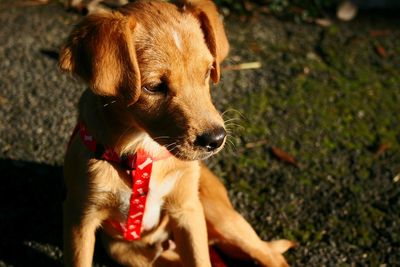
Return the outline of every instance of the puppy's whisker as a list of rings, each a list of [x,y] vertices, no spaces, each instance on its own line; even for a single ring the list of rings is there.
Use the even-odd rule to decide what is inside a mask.
[[[235,126],[242,126],[242,125],[236,122],[231,121],[225,124],[228,126],[232,125]]]
[[[235,129],[229,128],[227,128],[225,129],[227,133],[230,133],[234,132]]]
[[[227,133],[226,139],[226,143],[231,144],[236,150],[236,145],[234,141],[233,142],[234,138],[234,135],[231,133]]]
[[[245,129],[245,127],[241,125],[236,123],[231,122],[225,125],[225,127],[229,129],[232,125],[232,127],[237,127],[243,129]]]
[[[182,153],[183,152],[179,151],[178,152],[176,156],[179,158],[181,157]]]
[[[179,145],[179,143],[177,142],[175,142],[171,144],[169,148],[169,145],[167,149],[171,151],[176,150],[174,149],[178,149]],[[177,156],[180,155],[181,152],[178,150],[179,152]]]
[[[235,146],[234,148],[230,142],[227,142],[227,150],[230,151],[235,152],[236,151]]]
[[[227,141],[227,151],[230,152],[237,152],[238,150],[233,142],[229,141]]]
[[[244,126],[236,125],[229,124],[228,126],[227,124],[226,130],[228,131],[232,131],[230,132],[235,131],[239,128],[243,127]]]
[[[226,110],[221,114],[222,117],[228,113],[229,112],[233,112],[237,114],[244,119],[246,119],[246,117],[238,110],[236,109],[230,108]]]
[[[241,132],[239,131],[244,129],[239,129],[237,126],[236,128],[232,128],[226,129],[227,134],[230,135],[235,135],[239,132]]]
[[[169,144],[166,146],[164,147],[167,149],[171,149],[172,150],[176,148],[177,146],[177,142],[172,142],[174,143]]]
[[[225,114],[231,110],[229,109],[225,110],[225,111],[221,113],[221,117],[224,117]]]
[[[154,141],[162,139],[172,139],[172,137],[168,136],[157,136],[159,137],[154,137],[153,139]]]
[[[232,108],[230,108],[226,109],[223,113],[222,111],[221,116],[223,116],[228,113],[231,112],[241,113],[236,109]]]
[[[173,142],[169,144],[166,145],[166,147],[169,147],[174,145],[178,143],[178,141],[174,141],[176,142]]]
[[[229,139],[234,137],[234,135],[231,131],[227,131],[227,137],[226,137],[228,141]]]
[[[233,121],[241,121],[241,119],[239,118],[231,118],[223,121],[225,122],[223,123],[227,123]]]
[[[229,139],[228,141],[227,139],[227,144],[233,145],[232,146],[236,151],[236,146],[234,142],[233,141]]]

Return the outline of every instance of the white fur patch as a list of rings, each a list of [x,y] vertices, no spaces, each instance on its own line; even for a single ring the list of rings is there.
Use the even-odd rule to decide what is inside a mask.
[[[121,153],[128,153],[134,151],[135,151],[139,148],[143,149],[153,157],[157,157],[159,154],[164,152],[164,148],[161,146],[156,142],[146,133],[141,133],[141,134],[137,136],[133,139],[131,143],[127,144],[126,146]]]
[[[150,190],[147,199],[142,225],[145,230],[149,230],[158,224],[160,217],[161,208],[164,202],[163,198],[171,192],[178,178],[182,176],[181,172],[174,172],[174,173],[164,178],[163,183],[158,183],[154,180],[150,180]]]
[[[182,176],[181,172],[177,171],[170,174],[163,179],[160,184],[156,179],[150,179],[149,192],[147,198],[145,210],[142,223],[143,230],[149,230],[159,223],[161,208],[164,202],[163,198],[171,192],[178,178]],[[143,133],[138,136],[129,144],[125,148],[123,152],[134,151],[138,148],[144,149],[148,153],[154,157],[156,157],[165,153],[165,149],[156,142],[147,134]],[[120,207],[119,207],[121,214],[125,219],[129,211],[130,196],[132,192],[123,190],[124,191],[119,191]]]
[[[127,215],[129,212],[130,203],[130,199],[132,192],[131,190],[121,190],[117,193],[119,194],[120,206],[119,208],[122,215],[123,213],[124,215],[123,217],[127,216]]]
[[[177,180],[183,175],[178,171],[171,174],[164,178],[162,183],[158,183],[155,179],[150,180],[149,191],[147,198],[142,224],[143,229],[146,230],[152,229],[154,227],[159,223],[160,218],[161,208],[164,203],[164,197],[169,194],[172,190]],[[131,190],[119,190],[120,207],[119,208],[123,218],[126,220],[126,217],[129,212]]]
[[[180,51],[182,51],[182,41],[180,35],[174,30],[173,29],[172,34],[175,44]]]

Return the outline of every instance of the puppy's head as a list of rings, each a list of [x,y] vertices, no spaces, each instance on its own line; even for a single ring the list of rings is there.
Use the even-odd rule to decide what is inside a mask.
[[[226,134],[222,118],[212,104],[209,89],[209,80],[218,83],[220,77],[219,64],[228,52],[228,44],[214,4],[208,0],[190,4],[182,8],[163,2],[140,2],[129,5],[119,12],[110,14],[90,15],[74,30],[61,52],[60,68],[75,73],[88,83],[93,92],[101,96],[109,96],[117,98],[117,107],[127,123],[140,128],[148,134],[158,143],[164,146],[177,157],[184,160],[203,159],[219,151],[224,144]]]

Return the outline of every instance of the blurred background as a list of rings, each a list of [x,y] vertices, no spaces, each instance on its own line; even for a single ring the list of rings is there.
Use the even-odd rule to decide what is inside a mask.
[[[226,120],[230,133],[229,140],[223,152],[206,162],[221,178],[227,187],[234,206],[245,216],[264,239],[286,238],[298,242],[299,246],[285,254],[291,266],[400,266],[400,5],[400,1],[390,0],[347,1],[325,0],[289,0],[253,1],[216,0],[224,19],[231,50],[229,57],[223,64],[222,82],[212,89],[214,101]],[[67,141],[76,122],[76,105],[85,87],[80,81],[59,71],[57,67],[58,49],[76,23],[90,10],[88,0],[78,7],[67,7],[64,2],[51,0],[21,1],[1,0],[0,5],[0,179],[0,266],[62,266],[62,235],[61,206],[65,194],[62,175],[63,156]],[[98,245],[95,257],[95,266],[114,266]],[[103,8],[109,8],[113,4],[107,3]],[[236,262],[233,266],[246,266]]]

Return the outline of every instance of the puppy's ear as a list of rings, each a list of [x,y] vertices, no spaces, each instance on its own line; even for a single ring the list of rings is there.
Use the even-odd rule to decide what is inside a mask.
[[[60,53],[59,65],[61,69],[76,74],[85,80],[96,94],[106,96],[123,96],[130,103],[134,103],[138,99],[140,92],[140,76],[134,44],[134,29],[136,25],[135,19],[131,17],[126,17],[119,13],[105,13],[103,14],[89,15],[75,28]]]
[[[222,20],[219,15],[217,9],[215,5],[212,1],[208,0],[183,0],[177,2],[184,5],[186,9],[190,11],[199,21],[206,41],[208,47],[210,51],[214,58],[213,68],[211,72],[211,77],[214,83],[218,83],[220,78],[220,63],[227,55],[229,51],[229,45],[224,29]]]

